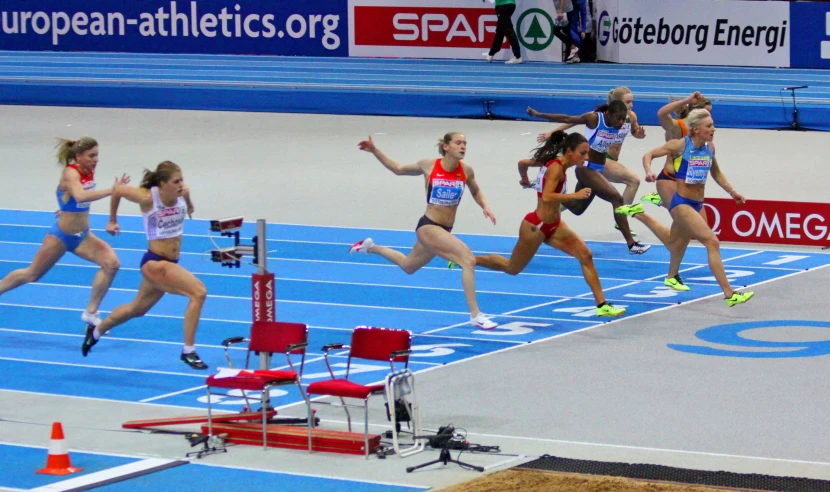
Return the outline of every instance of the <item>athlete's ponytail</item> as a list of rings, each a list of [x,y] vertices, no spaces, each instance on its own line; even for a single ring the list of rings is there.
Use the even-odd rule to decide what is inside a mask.
[[[176,164],[170,161],[164,161],[156,167],[155,171],[151,171],[147,169],[144,170],[143,176],[140,187],[147,189],[150,189],[163,183],[168,181],[174,173],[181,171],[180,167]]]
[[[70,140],[58,137],[56,146],[58,163],[63,166],[65,166],[76,161],[76,156],[98,146],[98,144],[96,140],[90,137],[82,137],[77,140]]]
[[[560,154],[564,154],[568,150],[575,150],[581,144],[587,141],[583,135],[576,132],[568,134],[561,130],[552,133],[550,137],[545,142],[535,149],[533,159],[537,162],[543,164],[558,157]]]

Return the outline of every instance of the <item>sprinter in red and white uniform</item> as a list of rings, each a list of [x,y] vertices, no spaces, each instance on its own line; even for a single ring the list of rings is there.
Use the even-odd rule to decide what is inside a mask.
[[[194,208],[190,198],[190,190],[184,182],[180,167],[168,160],[159,164],[155,171],[146,170],[140,187],[117,186],[111,198],[110,220],[105,230],[112,235],[116,235],[121,231],[117,220],[117,210],[122,197],[139,205],[148,242],[148,250],[141,259],[140,268],[143,278],[135,299],[130,303],[116,307],[97,327],[88,327],[82,347],[82,354],[86,356],[99,339],[111,329],[133,318],[143,316],[167,293],[182,295],[189,299],[184,321],[184,345],[180,359],[196,370],[209,368],[195,352],[195,336],[201,313],[207,294],[205,285],[191,273],[178,264],[185,218],[192,215]]]
[[[59,209],[57,220],[48,231],[39,250],[28,267],[10,272],[0,283],[0,295],[19,286],[39,280],[65,253],[70,252],[81,258],[94,263],[100,267],[93,279],[89,302],[81,317],[84,322],[94,326],[100,323],[98,308],[120,267],[119,258],[110,246],[91,232],[89,225],[90,203],[109,196],[114,188],[97,189],[94,175],[99,159],[98,142],[89,136],[77,140],[58,139],[57,158],[63,168],[56,192]],[[130,178],[124,174],[120,179],[116,177],[114,185],[126,185]]]
[[[457,208],[465,189],[469,188],[472,197],[482,209],[485,217],[496,223],[496,219],[489,207],[475,177],[473,168],[462,160],[465,154],[467,141],[464,134],[452,132],[439,139],[438,148],[441,159],[423,159],[414,164],[402,165],[387,156],[376,147],[371,138],[359,143],[359,149],[373,154],[385,167],[396,175],[411,176],[423,175],[425,180],[427,207],[425,213],[416,226],[417,241],[408,255],[387,247],[375,245],[370,237],[356,243],[350,248],[350,253],[371,253],[378,254],[401,267],[407,274],[412,274],[430,262],[436,255],[446,260],[462,265],[462,281],[465,297],[471,313],[471,325],[483,329],[492,329],[499,326],[480,311],[476,299],[474,272],[475,258],[471,250],[460,240],[451,234],[455,219]]]
[[[525,217],[520,226],[518,240],[509,259],[495,254],[476,257],[476,265],[516,276],[525,269],[543,243],[560,250],[576,258],[580,263],[584,277],[594,296],[597,307],[596,315],[602,317],[615,317],[625,315],[625,309],[615,307],[606,301],[597,272],[592,260],[592,253],[586,244],[560,217],[560,205],[563,200],[587,199],[591,193],[591,188],[584,188],[574,193],[567,193],[566,170],[571,167],[580,165],[588,159],[589,143],[585,137],[577,133],[567,134],[563,131],[556,131],[536,150],[533,158],[519,161],[520,185],[535,189],[537,196],[537,208]],[[532,185],[528,177],[528,168],[541,166],[535,181]]]

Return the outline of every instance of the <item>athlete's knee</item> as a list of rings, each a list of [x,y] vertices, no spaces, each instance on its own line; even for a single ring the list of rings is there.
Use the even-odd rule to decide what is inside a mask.
[[[23,284],[36,282],[47,272],[43,271],[39,271],[33,268],[27,268],[20,271],[20,278]]]
[[[719,250],[720,242],[718,238],[713,234],[709,236],[701,239],[700,238],[700,242],[708,249]]]
[[[517,265],[509,264],[507,268],[504,270],[504,274],[505,273],[512,276],[516,276],[522,272],[524,268],[523,266]]]
[[[414,274],[420,268],[415,265],[410,264],[406,263],[406,264],[399,265],[404,272],[405,273],[409,275]]]
[[[580,248],[575,251],[574,255],[577,260],[582,264],[593,264],[593,253],[589,248],[585,247],[586,248]]]
[[[624,180],[624,182],[627,186],[631,186],[637,188],[640,186],[641,181],[639,177],[632,173],[631,174],[627,176]]]
[[[114,254],[105,258],[100,265],[102,269],[106,272],[114,275],[120,268],[120,261],[118,257]]]
[[[191,301],[197,302],[201,304],[205,302],[207,295],[207,291],[205,286],[200,282],[198,286],[194,288],[192,292],[189,297]]]
[[[468,250],[458,256],[457,260],[455,262],[463,269],[474,269],[476,263],[476,259],[473,253]]]

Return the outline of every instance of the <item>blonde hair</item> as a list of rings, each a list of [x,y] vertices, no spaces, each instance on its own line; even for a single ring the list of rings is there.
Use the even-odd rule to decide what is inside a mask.
[[[58,164],[65,166],[76,161],[76,156],[81,154],[99,145],[96,140],[90,137],[82,137],[77,140],[72,140],[61,138],[57,139],[58,143],[56,144]]]
[[[442,146],[449,144],[452,140],[453,135],[460,134],[462,133],[458,132],[449,132],[442,137],[438,139],[438,143],[437,145],[439,154],[444,157],[445,151]]]
[[[155,172],[145,169],[140,187],[147,189],[150,189],[155,186],[158,186],[162,183],[169,181],[173,174],[177,172],[181,172],[181,168],[176,164],[170,161],[165,161],[157,165]]]
[[[702,109],[695,109],[691,111],[686,119],[687,127],[690,135],[692,135],[693,129],[706,119],[712,117],[708,110]]]
[[[624,86],[621,86],[610,90],[608,96],[608,102],[616,100],[622,101],[625,95],[633,92],[629,88]]]

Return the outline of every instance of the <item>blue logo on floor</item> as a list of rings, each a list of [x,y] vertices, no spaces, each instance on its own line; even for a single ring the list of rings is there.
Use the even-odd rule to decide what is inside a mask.
[[[699,345],[667,344],[669,348],[683,352],[703,355],[727,357],[762,358],[787,358],[812,357],[830,354],[830,340],[802,341],[770,341],[755,339],[775,336],[774,332],[760,330],[765,329],[808,327],[817,328],[830,328],[830,322],[801,320],[768,320],[749,322],[724,324],[702,329],[695,333],[696,337],[703,341],[713,344],[741,347],[746,350],[728,350]]]

